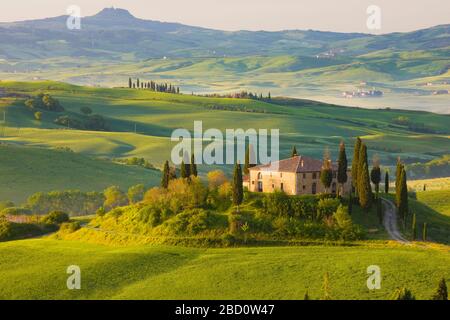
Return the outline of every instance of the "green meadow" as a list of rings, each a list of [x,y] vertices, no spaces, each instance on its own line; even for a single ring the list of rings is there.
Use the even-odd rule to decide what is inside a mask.
[[[228,128],[280,129],[280,157],[287,157],[294,144],[301,154],[321,158],[325,148],[329,149],[333,157],[337,155],[338,145],[341,140],[346,142],[350,156],[354,137],[361,136],[369,148],[369,157],[376,153],[381,157],[383,166],[393,165],[399,155],[405,161],[427,161],[447,153],[450,148],[450,140],[448,136],[448,116],[425,112],[384,109],[377,110],[343,107],[306,100],[275,98],[263,101],[257,100],[201,97],[187,94],[178,95],[123,88],[105,88],[85,87],[50,81],[22,82],[1,81],[1,86],[11,93],[33,96],[39,93],[49,93],[60,101],[66,111],[60,113],[44,111],[40,121],[35,119],[33,113],[23,105],[24,98],[0,98],[0,120],[3,114],[5,121],[0,121],[0,141],[10,145],[45,148],[69,148],[77,154],[82,154],[92,159],[92,163],[100,164],[98,158],[110,159],[118,158],[143,157],[158,168],[170,157],[171,148],[177,143],[170,141],[171,132],[178,127],[193,130],[194,121],[199,120],[203,121],[203,132],[209,128],[217,128],[224,132]],[[109,174],[100,174],[92,181],[85,181],[86,174],[66,175],[63,171],[70,168],[68,158],[75,155],[51,153],[56,165],[51,170],[61,167],[62,171],[54,171],[51,178],[55,183],[42,182],[44,190],[63,187],[84,189],[83,184],[90,184],[94,190],[109,183],[129,185],[137,181],[150,185],[157,184],[154,173],[145,171],[142,176],[133,168],[123,168],[124,174],[130,172],[129,177],[116,176],[112,180],[104,177]],[[2,200],[17,200],[26,198],[30,192],[36,190],[29,181],[38,181],[37,176],[43,170],[21,170],[22,167],[29,167],[42,162],[42,153],[35,149],[15,149],[11,153],[21,153],[20,161],[13,161],[6,151],[1,156],[9,160],[2,161],[1,171],[14,173],[14,192],[4,184],[0,187]],[[94,113],[104,117],[109,127],[109,131],[92,131],[71,129],[54,123],[55,118],[62,115],[80,116],[80,107],[90,107]],[[406,126],[393,123],[400,116],[416,123],[421,123],[434,133],[422,133],[413,131]],[[121,167],[105,165],[105,171],[118,172]],[[200,166],[199,170],[202,174],[218,166]],[[228,173],[231,168],[222,166]]]
[[[450,278],[448,249],[432,249],[394,245],[384,246],[328,247],[324,246],[296,247],[267,247],[216,249],[152,246],[108,247],[79,242],[39,239],[0,243],[0,299],[302,299],[307,289],[312,299],[320,299],[323,295],[322,286],[324,274],[329,273],[331,294],[334,299],[387,299],[394,289],[400,286],[408,287],[420,299],[430,299],[441,277]],[[371,265],[378,265],[381,269],[382,280],[381,289],[369,291],[366,285],[367,267]],[[71,265],[78,265],[81,269],[81,290],[68,290],[66,286],[67,268]]]

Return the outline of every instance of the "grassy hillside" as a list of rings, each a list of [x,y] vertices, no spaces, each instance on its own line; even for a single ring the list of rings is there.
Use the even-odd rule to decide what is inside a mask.
[[[435,190],[437,191],[417,192],[416,194],[417,200],[418,200],[433,209],[445,215],[450,216],[450,190]]]
[[[124,189],[136,184],[143,183],[148,186],[158,184],[160,177],[159,171],[117,164],[107,161],[93,159],[84,155],[66,151],[8,145],[0,145],[0,200],[11,200],[18,204],[22,203],[27,197],[36,192],[43,192],[55,190],[79,189],[83,191],[100,191],[111,185],[118,185]]]
[[[7,120],[2,139],[24,144],[51,145],[66,145],[78,151],[103,155],[109,154],[120,157],[139,155],[160,162],[168,157],[172,144],[168,140],[173,129],[183,127],[192,130],[194,120],[202,120],[204,129],[217,128],[223,131],[228,128],[280,128],[281,156],[288,155],[292,145],[296,144],[301,153],[312,156],[321,157],[324,147],[328,146],[333,154],[337,154],[337,145],[342,139],[351,147],[354,137],[361,136],[366,139],[370,150],[378,152],[382,157],[393,163],[398,154],[407,162],[408,158],[427,160],[433,159],[434,155],[443,154],[450,148],[448,136],[448,116],[422,112],[391,110],[374,110],[346,108],[305,100],[296,100],[274,99],[270,102],[239,99],[206,98],[188,95],[176,95],[150,92],[146,90],[114,89],[106,89],[76,86],[53,82],[34,82],[28,83],[2,82],[2,86],[10,91],[33,95],[39,92],[48,92],[59,99],[66,109],[66,113],[78,113],[81,106],[89,106],[94,112],[106,117],[113,132],[82,132],[70,130],[60,131],[38,131],[43,134],[36,134],[36,129],[55,128],[53,119],[58,115],[45,111],[43,121],[37,123],[30,112],[18,102],[4,101],[2,109],[7,111]],[[412,122],[426,124],[426,127],[442,134],[424,134],[412,131],[405,126],[397,125],[392,122],[400,116],[408,118]],[[212,107],[228,108],[230,110],[217,110]],[[250,112],[233,111],[237,108]]]
[[[435,289],[440,278],[444,277],[449,280],[450,274],[447,267],[450,262],[449,251],[409,247],[279,247],[225,249],[204,249],[152,246],[115,248],[75,242],[48,240],[28,240],[0,243],[0,264],[2,271],[0,278],[0,299],[219,299],[302,299],[307,288],[313,300],[322,297],[322,286],[324,273],[329,272],[332,297],[338,299],[387,299],[394,289],[399,286],[409,287],[418,299],[429,299]],[[379,265],[382,273],[381,290],[369,291],[366,286],[367,275],[366,270],[369,265]],[[66,267],[76,264],[81,268],[81,290],[68,290],[66,286]]]

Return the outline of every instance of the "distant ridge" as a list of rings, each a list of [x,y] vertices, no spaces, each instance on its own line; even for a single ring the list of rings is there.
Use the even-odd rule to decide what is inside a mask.
[[[86,57],[94,56],[99,59],[116,59],[125,54],[134,54],[136,60],[165,57],[234,56],[267,55],[272,56],[280,55],[313,56],[327,52],[348,56],[354,56],[368,53],[377,50],[389,49],[403,51],[450,48],[450,25],[444,25],[406,33],[395,33],[377,36],[358,33],[342,33],[310,30],[262,31],[242,31],[230,32],[190,26],[177,23],[161,22],[136,18],[128,10],[117,8],[106,8],[94,15],[82,18],[81,30],[67,30],[66,25],[67,16],[7,23],[0,23],[0,59],[23,59],[57,57],[61,56]]]

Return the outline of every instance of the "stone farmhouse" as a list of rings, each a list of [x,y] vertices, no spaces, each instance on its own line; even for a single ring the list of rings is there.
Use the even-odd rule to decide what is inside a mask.
[[[325,189],[320,180],[320,174],[322,167],[323,161],[303,156],[295,156],[290,158],[286,159],[270,164],[256,166],[249,168],[249,175],[244,177],[243,185],[251,192],[273,192],[276,190],[282,191],[290,195],[316,194],[325,192]],[[333,177],[332,183],[328,192],[335,194],[338,190],[339,185],[337,179],[337,164],[332,163]],[[349,169],[347,172],[348,179],[340,193],[345,195],[351,191],[351,172]]]

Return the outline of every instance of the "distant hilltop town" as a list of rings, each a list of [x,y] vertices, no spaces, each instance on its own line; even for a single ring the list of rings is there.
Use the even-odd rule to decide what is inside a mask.
[[[375,97],[381,97],[383,96],[383,92],[379,90],[371,90],[367,91],[363,90],[359,90],[355,91],[344,91],[342,94],[343,97],[348,98],[356,98]]]

